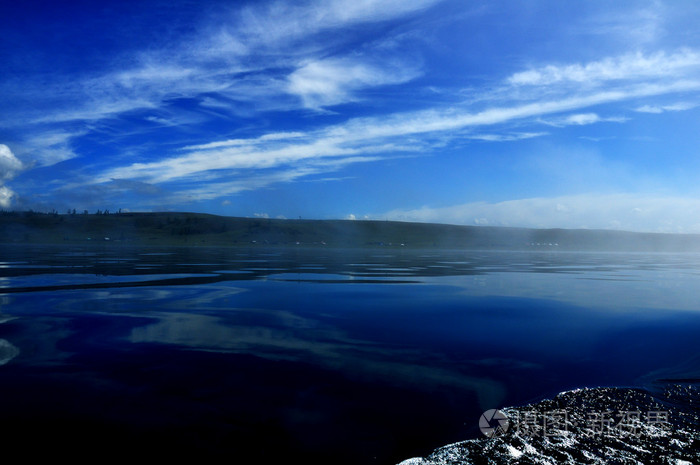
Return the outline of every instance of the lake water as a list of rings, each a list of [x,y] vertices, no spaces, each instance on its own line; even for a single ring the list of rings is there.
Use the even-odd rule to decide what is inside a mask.
[[[47,450],[59,455],[93,454],[97,460],[117,456],[168,459],[190,453],[243,463],[278,464],[290,459],[307,464],[396,464],[407,457],[422,456],[445,444],[478,436],[478,418],[484,410],[532,402],[572,388],[587,386],[652,386],[660,379],[700,379],[700,255],[545,252],[490,252],[379,248],[367,250],[231,248],[167,248],[2,246],[0,258],[0,406],[3,449]]]

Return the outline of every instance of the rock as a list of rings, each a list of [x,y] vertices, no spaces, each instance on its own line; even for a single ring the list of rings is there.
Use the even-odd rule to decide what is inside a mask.
[[[508,419],[508,426],[492,437],[468,440],[439,448],[427,457],[409,459],[399,465],[449,465],[488,464],[628,464],[649,463],[673,465],[700,463],[700,392],[694,384],[686,385],[668,385],[660,392],[629,388],[597,388],[568,391],[546,400],[528,406],[501,409]]]

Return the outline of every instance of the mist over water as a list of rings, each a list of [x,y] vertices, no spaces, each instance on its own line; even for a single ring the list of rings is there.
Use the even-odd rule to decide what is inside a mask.
[[[566,252],[551,250],[509,252],[390,248],[342,249],[322,248],[167,248],[3,246],[0,267],[0,405],[9,440],[29,437],[64,452],[77,442],[95,444],[126,455],[138,450],[163,458],[191,452],[204,456],[227,456],[267,463],[298,457],[308,463],[391,464],[413,456],[421,456],[446,443],[478,436],[478,418],[484,410],[532,402],[578,386],[653,386],[661,379],[700,379],[700,305],[695,297],[700,284],[700,254]]]

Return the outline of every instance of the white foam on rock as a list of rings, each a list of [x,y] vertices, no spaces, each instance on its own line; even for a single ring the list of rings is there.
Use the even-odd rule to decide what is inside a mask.
[[[428,462],[421,458],[410,458],[399,463],[398,465],[428,465]]]
[[[515,458],[520,458],[523,454],[524,453],[511,445],[507,445],[508,450],[511,455]]]

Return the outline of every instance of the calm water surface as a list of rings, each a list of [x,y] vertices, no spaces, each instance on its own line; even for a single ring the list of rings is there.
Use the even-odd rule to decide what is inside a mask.
[[[301,249],[66,247],[13,246],[0,248],[0,417],[4,446],[30,452],[36,447],[71,457],[98,449],[97,459],[118,455],[169,459],[186,453],[222,458],[233,463],[279,463],[292,458],[307,464],[393,464],[411,456],[424,456],[438,446],[476,436],[481,411],[538,400],[564,390],[584,386],[652,386],[659,379],[700,379],[700,255],[537,252],[492,252],[386,249],[355,250]]]

